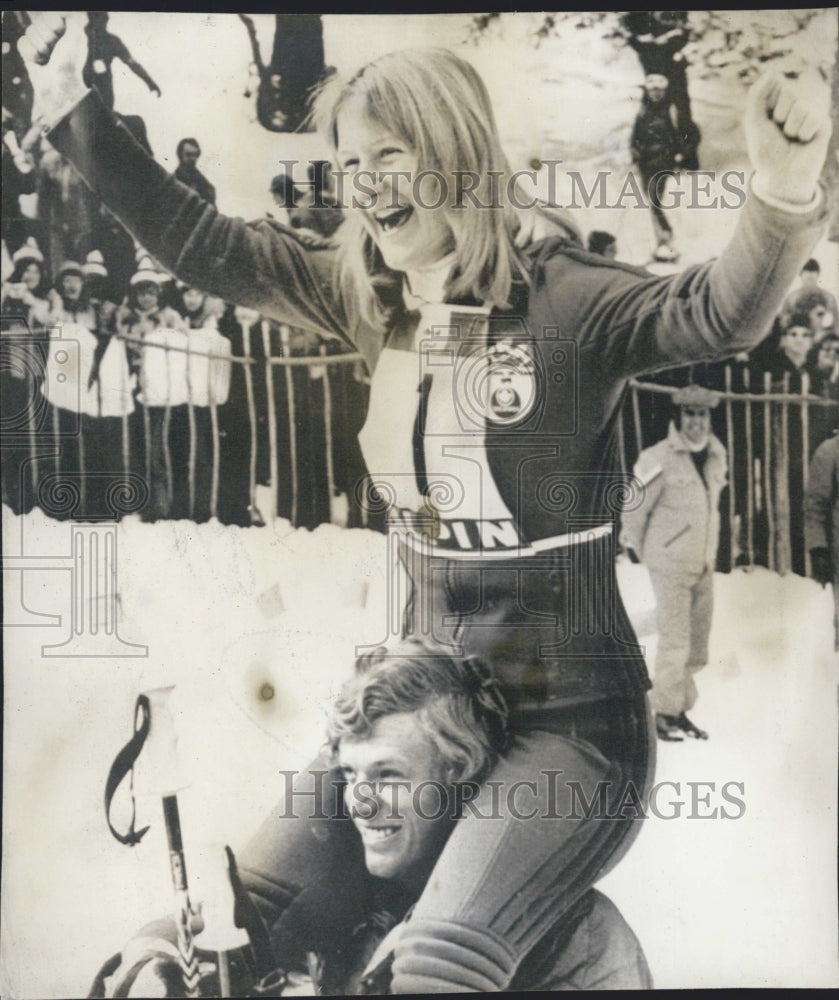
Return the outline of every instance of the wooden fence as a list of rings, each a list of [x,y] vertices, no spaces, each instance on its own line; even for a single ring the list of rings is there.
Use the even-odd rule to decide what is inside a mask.
[[[111,476],[111,496],[136,495],[133,509],[151,510],[151,517],[219,518],[227,523],[258,523],[281,516],[308,528],[330,518],[330,505],[336,496],[355,506],[353,526],[368,525],[364,472],[356,436],[363,422],[369,388],[359,353],[293,354],[290,329],[263,321],[246,328],[234,343],[215,334],[223,349],[195,351],[192,335],[162,345],[123,337],[125,385],[110,388],[129,400],[119,416],[98,417],[89,411],[72,414],[45,402],[60,395],[57,358],[70,355],[71,338],[64,338],[60,352],[47,329],[18,337],[4,330],[2,375],[6,394],[23,393],[15,413],[3,405],[4,501],[26,509],[37,504],[51,513],[50,497],[57,497],[58,513],[84,520],[99,478]],[[769,376],[729,365],[717,367],[720,404],[713,412],[714,431],[727,448],[728,484],[721,501],[722,527],[718,569],[762,565],[779,572],[809,572],[809,559],[803,543],[803,498],[811,453],[839,422],[839,402],[811,395],[806,374],[799,393],[790,391],[790,374],[777,384]],[[630,473],[640,451],[665,435],[672,408],[668,401],[677,386],[632,380],[619,422],[619,458],[623,473]],[[160,352],[165,350],[164,383],[152,391],[142,359],[149,350],[155,351],[159,383]],[[237,513],[231,516],[222,493],[232,487],[238,492]],[[268,510],[256,509],[259,484],[269,489]],[[133,351],[140,379],[130,385],[128,360]],[[697,377],[689,370],[673,373],[684,382]],[[161,405],[135,405],[145,397]],[[12,494],[29,494],[29,504]]]

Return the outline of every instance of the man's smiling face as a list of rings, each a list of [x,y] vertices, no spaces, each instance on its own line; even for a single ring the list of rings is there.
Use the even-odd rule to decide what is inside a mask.
[[[403,712],[381,717],[375,722],[369,735],[363,738],[342,737],[338,752],[338,762],[347,783],[345,801],[362,840],[366,865],[372,875],[421,887],[432,869],[452,828],[450,795],[444,764],[434,743],[421,726],[416,712]]]

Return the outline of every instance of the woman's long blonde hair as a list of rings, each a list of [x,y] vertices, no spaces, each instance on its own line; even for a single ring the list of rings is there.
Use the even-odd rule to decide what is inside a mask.
[[[491,102],[484,83],[472,65],[446,48],[422,48],[391,53],[373,60],[349,79],[329,78],[314,100],[312,118],[336,155],[339,142],[337,118],[350,99],[361,100],[371,118],[406,143],[417,156],[419,171],[436,171],[449,185],[447,201],[440,209],[454,234],[455,260],[447,294],[454,297],[470,296],[490,306],[508,305],[513,277],[526,272],[514,241],[520,218],[509,200],[508,181],[511,171],[501,147]],[[380,327],[386,318],[376,290],[383,275],[389,274],[379,252],[357,212],[351,212],[337,234],[341,249],[338,279],[348,311]],[[467,197],[455,208],[455,173],[466,171],[479,179],[473,190],[478,206]]]

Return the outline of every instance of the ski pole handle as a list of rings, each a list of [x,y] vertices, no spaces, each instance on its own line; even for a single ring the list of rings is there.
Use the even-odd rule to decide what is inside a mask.
[[[179,958],[186,996],[192,998],[199,996],[199,964],[195,949],[191,921],[193,912],[189,897],[186,867],[182,839],[177,799],[174,794],[163,798],[162,802],[166,829],[175,902],[174,916],[177,928],[177,942]]]

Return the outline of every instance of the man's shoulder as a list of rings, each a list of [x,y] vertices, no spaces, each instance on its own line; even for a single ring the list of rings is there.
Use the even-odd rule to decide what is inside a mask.
[[[545,934],[521,966],[509,989],[534,991],[612,989],[652,989],[653,981],[640,943],[618,908],[606,895],[592,888],[578,903],[561,923]]]
[[[668,438],[664,438],[643,450],[639,455],[636,465],[636,474],[645,485],[662,474],[674,460],[677,454]]]

